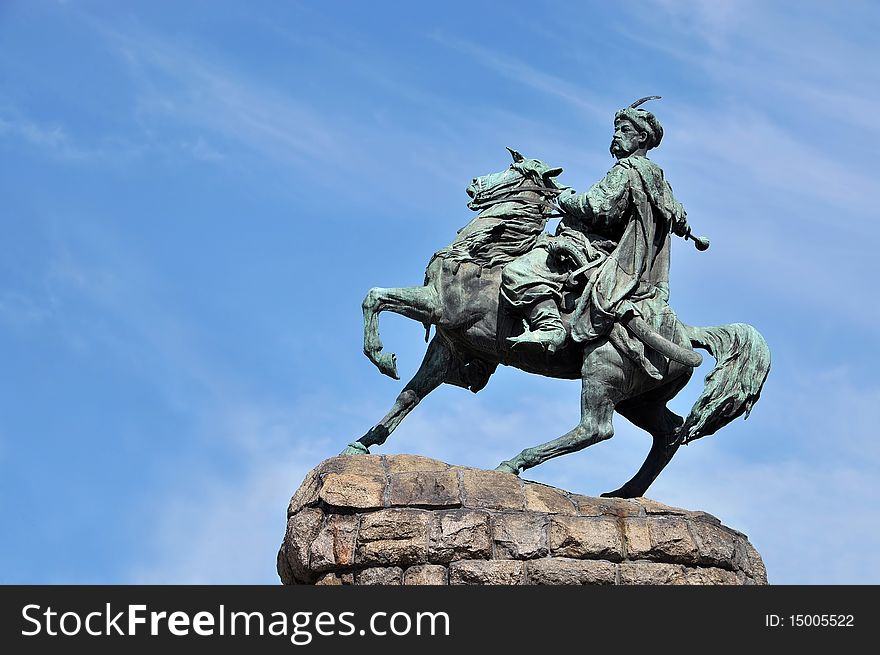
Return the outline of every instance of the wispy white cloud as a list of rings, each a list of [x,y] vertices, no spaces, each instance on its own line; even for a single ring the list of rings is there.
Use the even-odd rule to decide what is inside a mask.
[[[797,370],[771,371],[772,390],[762,398],[748,422],[733,426],[681,450],[668,474],[660,477],[652,490],[666,502],[705,509],[733,527],[745,531],[765,559],[771,583],[796,584],[876,584],[880,579],[874,570],[865,566],[864,554],[878,552],[880,545],[880,511],[874,499],[880,490],[880,447],[875,440],[876,409],[880,396],[878,386],[861,384],[844,368],[825,370],[804,364]],[[731,440],[747,438],[747,446]]]
[[[283,94],[246,79],[224,65],[218,57],[192,50],[145,31],[123,31],[100,24],[96,29],[105,36],[128,66],[138,83],[136,111],[147,128],[156,119],[169,118],[198,130],[207,130],[230,142],[245,146],[275,160],[304,162],[343,159],[353,154],[336,128],[319,115],[305,102],[288,94]],[[197,158],[203,159],[206,150],[204,146],[196,149],[186,148]]]
[[[879,578],[864,565],[864,554],[877,552],[880,547],[880,512],[870,499],[878,490],[876,476],[866,468],[836,465],[819,467],[805,458],[789,459],[772,463],[760,463],[724,456],[706,446],[700,456],[680,457],[674,473],[658,480],[654,492],[671,504],[702,508],[718,516],[727,524],[746,533],[765,561],[771,584],[876,584]]]
[[[875,387],[857,391],[844,371],[812,372],[819,385],[796,384],[789,396],[763,399],[759,416],[684,448],[651,489],[648,495],[670,504],[713,513],[730,526],[746,532],[764,557],[772,583],[877,583],[864,566],[863,554],[880,549],[880,511],[871,500],[880,489],[877,478],[878,454],[876,443],[865,448],[875,421],[866,408],[875,406],[880,392]],[[284,529],[284,507],[309,468],[342,448],[344,440],[332,432],[358,433],[358,424],[382,413],[383,407],[359,407],[343,420],[321,418],[315,413],[332,407],[336,399],[315,397],[292,409],[271,408],[261,404],[240,405],[218,415],[211,434],[236,442],[242,461],[241,476],[205,476],[204,472],[183,480],[158,498],[146,530],[154,555],[131,575],[136,582],[275,582],[274,557]],[[474,397],[446,394],[439,402],[424,401],[376,453],[414,452],[458,464],[488,468],[528,447],[555,437],[569,429],[578,409],[559,398],[521,395],[513,405],[519,409],[504,412]],[[524,477],[592,496],[621,484],[635,472],[648,449],[650,438],[617,416],[617,433],[612,441],[549,462],[523,473]],[[735,443],[738,434],[756,446],[769,438],[790,437],[788,442],[767,444],[767,453],[756,457]],[[858,436],[852,444],[830,435],[829,426],[838,434]],[[836,383],[839,393],[826,393]],[[793,414],[793,407],[810,408]]]
[[[509,54],[500,52],[457,38],[437,33],[433,38],[440,43],[472,58],[482,65],[515,82],[561,100],[596,117],[607,119],[607,106],[584,89],[540,68],[536,67]]]
[[[320,461],[342,447],[317,434],[312,441],[304,434],[314,418],[314,413],[268,406],[264,403],[242,403],[234,406],[228,405],[208,421],[211,439],[228,444],[238,462],[237,472],[214,472],[202,467],[183,477],[175,476],[176,482],[152,497],[150,504],[142,507],[143,550],[127,576],[127,582],[138,584],[272,584],[278,582],[275,566],[275,557],[285,530],[287,502],[308,471]]]
[[[872,295],[873,276],[871,262],[878,244],[872,210],[866,199],[880,194],[880,185],[863,168],[835,153],[822,150],[754,107],[730,106],[702,111],[670,101],[664,114],[668,137],[654,158],[662,163],[698,234],[706,231],[716,245],[692,265],[712,279],[734,279],[744,293],[769,306],[775,306],[806,325],[812,321],[817,301],[833,307],[862,329],[876,330],[880,309],[864,300]],[[706,282],[683,275],[680,258],[673,274],[677,272],[676,298],[698,297],[706,293]]]
[[[823,3],[810,3],[808,8],[801,3],[715,2],[658,0],[623,6],[635,22],[620,30],[627,40],[681,63],[708,80],[721,99],[751,100],[757,105],[790,110],[793,129],[803,129],[806,116],[831,122],[826,132],[834,132],[833,125],[841,122],[873,132],[880,131],[880,127],[865,110],[878,101],[878,69],[871,65],[875,58],[872,27],[877,21],[869,5],[853,6],[845,13]],[[809,141],[812,134],[800,134],[802,140]],[[840,30],[842,23],[852,29]]]
[[[50,315],[49,308],[35,299],[21,292],[12,290],[0,291],[0,322],[19,329],[30,329],[44,322]]]
[[[714,170],[699,169],[701,175],[711,177],[736,173],[739,180],[748,175],[750,187],[764,186],[780,194],[794,194],[798,199],[811,198],[821,201],[828,207],[837,207],[843,210],[864,211],[864,199],[877,191],[878,185],[875,179],[846,161],[822,151],[756,109],[748,107],[729,107],[710,111],[671,107],[670,116],[680,128],[675,133],[674,151],[695,161],[712,161]],[[799,216],[797,220],[825,220],[825,213],[817,212]],[[854,224],[851,220],[844,226],[850,230],[866,231],[870,226]]]
[[[194,159],[207,162],[220,162],[225,160],[226,156],[216,149],[203,137],[200,136],[193,140],[185,140],[180,143],[180,149],[191,155]]]
[[[7,108],[0,117],[0,138],[15,138],[52,156],[65,160],[83,160],[99,155],[99,151],[90,150],[82,147],[73,140],[66,129],[58,124],[37,122],[22,116],[20,112],[13,112]]]
[[[361,433],[388,408],[356,406],[340,419],[337,399],[317,396],[290,407],[246,393],[223,361],[215,361],[199,345],[199,327],[166,302],[161,279],[122,244],[107,236],[84,254],[63,248],[50,274],[45,306],[14,294],[0,297],[0,315],[6,322],[46,320],[53,312],[85,349],[93,339],[153,381],[173,405],[199,425],[198,434],[181,438],[206,441],[213,435],[239,463],[232,473],[198,462],[153,495],[142,524],[146,553],[129,579],[142,582],[274,582],[274,554],[283,532],[285,503],[308,469]],[[732,56],[753,44],[742,36],[755,26],[754,5],[664,3],[669,12],[689,21],[701,48],[686,40],[653,43],[716,76],[714,106],[697,112],[680,102],[664,100],[671,133],[658,156],[694,172],[672,184],[731,199],[731,179],[749,189],[721,210],[725,227],[709,234],[736,246],[727,265],[755,291],[789,309],[796,298],[805,319],[817,310],[816,296],[829,300],[834,312],[870,323],[871,274],[873,218],[863,199],[876,195],[876,183],[841,152],[829,151],[758,101],[767,88],[808,101],[797,120],[841,114],[849,124],[875,130],[863,108],[856,77],[844,76],[828,87],[779,79],[797,50],[762,69],[737,64]],[[333,171],[359,169],[365,178],[388,177],[376,161],[404,163],[416,203],[443,179],[462,184],[484,164],[471,164],[477,138],[496,147],[500,169],[503,145],[518,146],[555,164],[573,165],[568,181],[581,187],[587,170],[604,171],[605,151],[581,152],[561,128],[485,101],[479,109],[399,78],[362,52],[357,75],[386,77],[384,89],[422,108],[435,106],[424,125],[406,128],[376,109],[357,124],[331,121],[309,100],[272,87],[231,68],[222,56],[180,45],[143,30],[124,33],[101,28],[133,75],[144,140],[155,137],[201,161],[228,163],[236,158],[232,146],[244,146],[280,165],[330,163]],[[766,433],[780,440],[756,454],[734,447],[725,432],[684,449],[650,492],[661,500],[715,513],[731,526],[745,530],[765,556],[773,582],[866,582],[857,545],[877,553],[877,460],[873,410],[880,399],[876,389],[860,386],[848,372],[805,369],[772,372],[783,379],[786,392],[764,398],[744,431],[738,422],[732,434]],[[555,387],[511,394],[517,402],[486,392],[475,398],[457,389],[428,398],[378,452],[418,452],[456,463],[490,468],[524,448],[565,433],[577,420],[577,387],[569,384],[558,398]],[[617,486],[635,472],[649,446],[648,438],[618,418],[615,439],[527,472],[524,476],[584,493],[597,493]],[[607,102],[547,68],[461,39],[439,36],[434,41],[470,58],[495,75],[607,123]],[[38,123],[13,113],[0,119],[0,137],[13,138],[50,152],[78,151],[79,141],[61,124]],[[772,216],[752,203],[774,198],[798,208],[846,208],[846,218],[817,211]],[[833,226],[820,245],[801,235],[803,222]],[[88,308],[81,326],[67,320],[72,297]],[[833,71],[817,49],[808,54],[818,70]],[[816,260],[834,265],[834,277],[816,270]],[[738,90],[728,107],[724,93],[734,82]],[[688,281],[697,298],[702,278]],[[419,183],[413,167],[431,174]],[[521,135],[526,144],[508,142],[508,135]],[[696,222],[700,213],[682,196]],[[703,197],[705,216],[714,206]]]
[[[700,0],[657,0],[653,2],[639,3],[639,7],[634,12],[651,22],[655,13],[649,8],[653,5],[673,19],[673,23],[682,31],[694,35],[715,51],[726,49],[732,36],[743,26],[750,11],[752,3],[739,0],[716,0],[712,1]],[[669,20],[663,23],[669,26]]]
[[[285,530],[287,502],[310,468],[339,451],[385,411],[385,407],[358,405],[341,417],[335,408],[338,399],[331,395],[317,393],[286,408],[232,398],[225,399],[226,408],[204,424],[201,429],[232,447],[240,464],[238,474],[214,473],[202,469],[180,478],[155,498],[143,514],[145,555],[129,575],[132,583],[276,583],[275,556]],[[488,409],[474,397],[431,408],[419,407],[385,446],[374,448],[377,453],[414,452],[460,464],[490,468],[538,439],[559,436],[551,433],[571,409],[535,398],[523,398],[529,408],[534,401],[536,410],[505,413]],[[470,439],[453,438],[466,424]]]

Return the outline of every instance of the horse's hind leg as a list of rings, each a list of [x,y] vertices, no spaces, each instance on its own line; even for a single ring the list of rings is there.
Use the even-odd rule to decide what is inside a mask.
[[[377,367],[382,373],[399,380],[396,363],[396,355],[382,352],[383,346],[379,335],[378,316],[382,311],[391,311],[428,325],[437,321],[439,311],[437,294],[432,287],[425,286],[421,287],[393,288],[371,288],[362,303],[364,318],[364,353]]]
[[[443,337],[435,336],[430,343],[420,368],[398,396],[391,410],[373,427],[363,436],[355,442],[349,444],[342,454],[367,454],[370,446],[382,444],[412,409],[427,395],[445,381],[450,370],[453,356],[451,349]]]
[[[613,433],[612,419],[614,410],[614,403],[608,389],[601,385],[597,385],[585,380],[582,392],[582,417],[578,426],[559,438],[522,451],[514,458],[501,463],[496,470],[517,474],[521,471],[538,465],[551,458],[577,451],[612,437]]]
[[[617,490],[601,494],[606,497],[634,498],[643,496],[648,488],[671,460],[678,448],[677,430],[683,423],[683,418],[670,410],[665,405],[666,400],[633,404],[621,403],[616,410],[635,425],[649,432],[653,438],[653,444],[644,462],[636,474],[630,480]]]
[[[604,342],[585,348],[582,372],[581,407],[581,420],[578,426],[561,437],[538,446],[521,451],[517,456],[500,464],[496,470],[517,474],[521,470],[533,467],[551,458],[574,452],[613,437],[612,417],[616,403],[621,399],[621,394],[626,378],[625,362],[612,344]]]

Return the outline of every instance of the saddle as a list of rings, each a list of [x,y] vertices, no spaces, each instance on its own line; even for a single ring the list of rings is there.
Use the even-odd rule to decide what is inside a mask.
[[[614,322],[607,336],[619,352],[641,367],[652,378],[661,379],[670,359],[692,367],[700,365],[702,359],[699,354],[676,343],[678,324],[675,314],[662,295],[653,290],[650,294],[627,303],[628,307]],[[552,237],[543,237],[543,246],[570,271],[564,283],[559,304],[560,314],[567,335],[566,346],[573,345],[572,324],[580,320],[587,308],[585,294],[590,292],[590,281],[592,276],[618,244],[614,241],[595,238],[572,238],[562,233]],[[522,318],[508,303],[500,302],[498,318],[498,347],[503,352],[510,352],[507,338],[521,333]]]

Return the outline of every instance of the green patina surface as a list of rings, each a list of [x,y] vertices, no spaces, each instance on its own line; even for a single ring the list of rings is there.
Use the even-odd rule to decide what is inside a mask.
[[[649,96],[616,113],[610,151],[617,161],[606,175],[582,194],[554,182],[561,171],[509,149],[514,162],[504,171],[475,178],[467,190],[475,218],[429,260],[423,287],[371,288],[364,301],[364,352],[382,373],[397,378],[396,357],[383,351],[377,320],[382,311],[394,312],[437,328],[419,371],[405,387],[387,415],[344,451],[348,454],[364,453],[384,442],[402,420],[429,392],[444,382],[479,392],[500,363],[545,376],[582,380],[581,422],[565,435],[523,451],[497,468],[514,474],[554,457],[579,450],[613,436],[612,417],[615,411],[650,433],[655,441],[644,463],[632,479],[608,495],[641,496],[682,444],[712,433],[753,408],[769,371],[771,354],[758,330],[741,323],[715,327],[696,327],[683,324],[669,305],[670,254],[674,235],[691,240],[700,251],[709,248],[708,239],[693,236],[684,207],[675,197],[660,167],[646,155],[663,140],[663,127],[652,113],[639,107]],[[705,349],[718,361],[688,417],[679,417],[665,404],[681,390],[702,358],[692,348]],[[548,219],[562,217],[554,236],[544,232]]]

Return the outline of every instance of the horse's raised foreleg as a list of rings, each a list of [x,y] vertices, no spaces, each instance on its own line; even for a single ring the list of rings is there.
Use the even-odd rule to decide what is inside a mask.
[[[619,413],[637,426],[649,432],[653,438],[653,444],[644,462],[632,479],[616,490],[601,494],[605,497],[633,498],[642,496],[664,468],[669,463],[679,447],[678,430],[685,420],[667,408],[664,400],[630,406],[623,404],[617,408]]]
[[[538,465],[552,458],[577,451],[610,438],[613,436],[612,420],[614,405],[609,389],[603,385],[584,380],[582,392],[582,416],[579,425],[561,437],[537,446],[523,450],[514,458],[501,463],[495,470],[517,474],[521,471]]]
[[[385,353],[379,334],[378,317],[382,311],[391,311],[428,325],[436,322],[439,312],[437,293],[430,287],[393,288],[371,288],[362,303],[364,318],[364,353],[377,367],[382,373],[399,380],[396,363],[396,356],[392,353]]]
[[[367,454],[370,446],[382,444],[412,409],[427,395],[445,381],[450,370],[453,356],[451,348],[443,337],[435,336],[430,343],[422,364],[414,376],[399,395],[390,411],[360,439],[348,445],[342,454]]]

